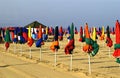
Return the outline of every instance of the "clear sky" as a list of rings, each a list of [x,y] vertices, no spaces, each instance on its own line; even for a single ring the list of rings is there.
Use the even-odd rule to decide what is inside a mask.
[[[120,20],[120,0],[0,0],[0,26],[24,26],[36,20],[44,24],[44,25],[51,26],[56,26],[56,25],[65,27],[66,26],[71,25],[72,21],[76,27],[85,26],[83,25],[87,22],[89,26],[100,26],[104,25],[105,26],[109,25],[110,26],[114,26],[116,19]]]

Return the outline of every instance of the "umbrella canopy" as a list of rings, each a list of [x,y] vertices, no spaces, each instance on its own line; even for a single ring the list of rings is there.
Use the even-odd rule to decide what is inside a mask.
[[[115,30],[116,40],[116,44],[114,46],[115,51],[114,51],[113,55],[116,59],[117,57],[116,62],[119,63],[120,63],[120,24],[118,20],[117,19],[115,26],[116,27]]]
[[[96,30],[94,26],[93,32],[93,36],[91,40],[90,35],[88,28],[88,24],[86,22],[85,31],[85,40],[86,44],[87,45],[83,46],[83,51],[89,53],[91,55],[89,56],[94,56],[98,53],[99,47],[98,43],[97,45],[96,36]]]
[[[94,41],[96,41],[96,34],[97,36],[96,32],[96,28],[95,27],[93,28],[92,39]]]
[[[31,35],[31,27],[29,25],[28,32],[28,42],[27,43],[30,48],[33,44],[34,42],[34,41]]]
[[[90,35],[88,25],[86,22],[85,29],[85,40],[86,44],[83,48],[83,51],[86,52],[91,52],[92,50],[92,45],[90,43]]]
[[[21,27],[22,28],[18,28],[20,29],[18,35],[18,39],[19,37],[18,41],[20,44],[24,44],[26,42],[24,37],[23,36],[23,28]]]
[[[102,33],[100,37],[100,40],[104,40],[104,35],[105,37],[104,30],[104,26],[102,26]]]
[[[59,29],[59,39],[60,41],[63,40],[63,30],[62,25]]]
[[[42,47],[40,46],[44,44],[42,36],[42,26],[39,27],[38,38],[39,38],[36,42],[36,47]]]
[[[110,30],[109,26],[107,26],[106,31],[107,35],[106,42],[108,47],[112,47],[113,43],[110,37]]]
[[[59,48],[58,36],[59,35],[58,30],[58,26],[56,26],[55,29],[54,37],[54,41],[52,43],[50,47],[51,50],[55,52],[55,49],[57,51],[60,47]]]
[[[24,26],[22,30],[24,32],[22,34],[25,40],[26,43],[28,40],[28,28],[27,30]]]
[[[65,53],[66,54],[72,54],[73,52],[74,47],[75,49],[74,40],[74,25],[73,22],[70,28],[70,40],[66,46],[65,47],[65,51],[64,49]]]
[[[77,27],[75,27],[75,34],[78,34]]]
[[[83,29],[81,25],[80,30],[80,36],[79,40],[80,42],[84,42],[85,40],[84,36],[83,35]]]
[[[10,33],[9,29],[6,29],[5,41],[6,42],[11,42]]]
[[[10,32],[8,28],[6,30],[5,40],[5,44],[6,50],[9,48],[11,40],[10,37]]]

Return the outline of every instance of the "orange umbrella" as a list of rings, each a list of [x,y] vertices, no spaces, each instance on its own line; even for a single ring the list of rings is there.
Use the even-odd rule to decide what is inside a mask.
[[[89,44],[90,36],[89,29],[88,28],[88,24],[86,22],[85,29],[85,36],[86,40],[84,41],[87,41],[85,46],[83,47],[83,51],[87,52],[91,52],[92,50],[92,45]],[[88,43],[87,44],[87,42],[88,42]]]
[[[56,51],[61,47],[59,47],[58,34],[59,34],[58,31],[58,26],[55,27],[54,40],[51,45],[50,48],[52,50],[55,52],[56,49]]]

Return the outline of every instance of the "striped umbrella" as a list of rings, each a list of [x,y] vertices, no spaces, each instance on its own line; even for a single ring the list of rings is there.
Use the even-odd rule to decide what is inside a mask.
[[[110,37],[110,31],[109,26],[107,26],[106,31],[107,35],[106,42],[108,47],[112,47],[113,43]]]
[[[116,44],[114,46],[115,51],[114,51],[113,55],[116,59],[116,62],[120,64],[120,24],[118,20],[117,19],[115,26],[116,27],[115,30],[116,40]]]
[[[51,43],[50,49],[55,52],[56,51],[60,48],[59,46],[58,35],[59,35],[58,30],[58,26],[55,27],[54,40],[52,44]]]
[[[105,35],[104,32],[104,26],[102,26],[102,33],[100,37],[100,40],[104,40]]]
[[[4,38],[5,42],[6,51],[8,48],[9,48],[11,40],[10,37],[10,32],[8,28],[6,30],[5,40]]]
[[[59,36],[58,36],[60,41],[63,40],[63,30],[62,25],[59,29]]]
[[[80,42],[84,42],[85,40],[84,36],[83,35],[83,29],[81,25],[80,30],[80,36],[79,40]]]
[[[75,49],[74,40],[74,25],[73,22],[70,28],[70,40],[65,47],[65,54],[72,54],[74,47]]]
[[[42,47],[40,46],[44,44],[42,36],[42,28],[41,24],[39,29],[38,36],[38,40],[36,42],[36,47]]]
[[[27,43],[30,48],[33,44],[34,42],[34,41],[31,35],[31,26],[29,26],[28,31],[28,42]]]

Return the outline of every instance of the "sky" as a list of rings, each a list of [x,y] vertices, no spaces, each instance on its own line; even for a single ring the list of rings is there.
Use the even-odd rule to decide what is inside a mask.
[[[115,22],[117,19],[120,20],[120,0],[0,0],[0,27],[7,26],[24,26],[34,21],[37,21],[45,25],[49,26],[53,26],[53,27],[57,25],[57,26],[61,26],[66,27],[72,24],[72,21],[76,27],[84,26],[87,21],[88,25],[93,27],[93,26],[97,27],[110,25],[108,26],[115,26]]]

